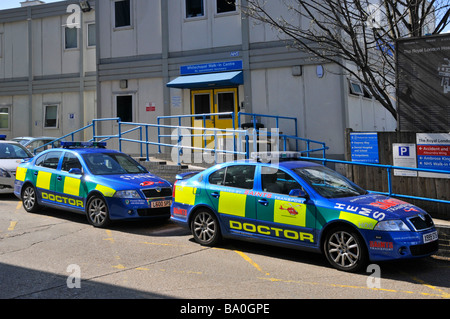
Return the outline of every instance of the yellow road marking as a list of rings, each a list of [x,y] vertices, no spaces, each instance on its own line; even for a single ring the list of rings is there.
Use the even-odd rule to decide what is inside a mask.
[[[16,211],[21,209],[22,207],[22,202],[21,201],[17,204],[16,209]]]
[[[356,286],[336,284],[329,284],[325,283],[300,281],[289,280],[285,280],[277,278],[258,277],[258,279],[267,281],[276,282],[289,283],[305,285],[314,285],[327,287],[340,288],[360,289],[376,291],[380,291],[394,293],[417,294],[427,296],[445,298],[450,298],[450,294],[444,292],[440,294],[423,293],[417,292],[408,291],[391,289],[372,288],[365,286]]]
[[[113,243],[115,242],[113,237],[112,236],[112,232],[110,230],[106,230],[106,233],[108,237],[103,239],[106,241],[109,241]]]
[[[263,273],[264,273],[260,266],[256,263],[248,256],[242,252],[240,251],[235,250],[234,252],[241,256],[243,259],[249,263],[260,272]],[[268,275],[270,275],[269,273],[265,273],[268,277]]]
[[[10,227],[9,225],[8,231],[13,231],[15,228],[18,222],[17,221],[13,221],[11,222],[10,223]]]

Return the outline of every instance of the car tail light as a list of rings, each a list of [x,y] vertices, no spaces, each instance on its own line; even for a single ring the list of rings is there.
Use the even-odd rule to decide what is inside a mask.
[[[176,183],[178,181],[174,181],[176,182],[173,184],[172,196],[174,200],[175,198]]]

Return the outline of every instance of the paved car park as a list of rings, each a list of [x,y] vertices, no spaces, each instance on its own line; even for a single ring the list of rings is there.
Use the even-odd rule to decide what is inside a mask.
[[[369,299],[437,299],[450,298],[450,264],[448,259],[433,256],[425,259],[372,265],[369,271],[352,274],[332,269],[322,255],[317,254],[229,240],[214,248],[209,248],[195,244],[190,233],[170,221],[119,222],[106,229],[93,228],[83,215],[49,209],[27,214],[19,200],[12,195],[0,196],[0,298],[65,298],[69,299],[88,298],[145,298],[254,299],[358,298]]]

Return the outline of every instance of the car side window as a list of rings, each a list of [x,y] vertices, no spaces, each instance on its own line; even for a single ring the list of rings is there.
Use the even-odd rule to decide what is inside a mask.
[[[35,165],[51,169],[57,169],[60,157],[61,157],[62,153],[61,151],[53,151],[55,152],[50,152],[38,158]]]
[[[68,172],[72,169],[78,169],[82,170],[82,166],[79,160],[76,156],[76,155],[72,153],[66,152],[65,156],[64,157],[61,170],[67,172]]]
[[[215,185],[221,185],[230,187],[234,187],[248,189],[252,189],[254,180],[255,166],[249,165],[233,165],[219,170],[211,174],[209,178],[209,183]]]
[[[209,178],[209,184],[218,185],[224,185],[224,180],[226,169],[227,168],[224,168],[220,169],[211,174]]]
[[[261,179],[262,187],[263,191],[288,195],[292,189],[303,189],[299,183],[295,181],[295,179],[289,174],[279,169],[265,166],[261,168]]]

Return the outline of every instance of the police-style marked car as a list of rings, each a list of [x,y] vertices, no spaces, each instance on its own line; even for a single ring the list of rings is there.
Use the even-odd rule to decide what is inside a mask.
[[[172,192],[172,185],[167,181],[155,176],[129,156],[123,153],[105,148],[106,143],[62,142],[62,148],[44,151],[31,160],[22,164],[17,168],[14,192],[23,202],[24,209],[29,212],[36,212],[43,206],[51,207],[86,214],[89,222],[96,227],[106,227],[112,220],[150,218],[169,218]]]
[[[27,149],[18,143],[13,141],[6,141],[6,135],[0,135],[0,194],[12,194],[14,190],[14,186],[16,170],[17,166],[23,161],[21,160],[32,158],[33,156]]]
[[[193,176],[182,176],[175,182],[171,212],[172,220],[190,229],[195,240],[202,245],[211,246],[217,244],[221,238],[231,238],[248,240],[323,253],[331,265],[338,269],[346,271],[357,271],[369,262],[429,256],[438,250],[438,235],[431,217],[424,210],[403,201],[378,194],[371,194],[336,172],[316,163],[295,160],[281,161],[275,165],[250,160],[219,164]]]

